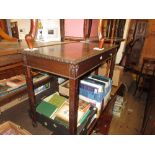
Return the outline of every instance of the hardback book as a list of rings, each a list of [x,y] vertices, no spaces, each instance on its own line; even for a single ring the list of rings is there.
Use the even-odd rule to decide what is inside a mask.
[[[58,108],[68,99],[62,96],[60,96],[58,92],[57,92],[53,94],[47,98],[46,98],[43,100],[54,105]]]
[[[78,109],[83,112],[86,113],[89,109],[91,106],[91,104],[90,103],[83,100],[80,100],[79,98],[79,104]]]
[[[57,118],[58,118],[66,122],[69,122],[69,104],[66,100],[65,102],[61,108],[55,113],[56,117]],[[79,110],[78,111],[78,117],[77,122],[79,122],[79,121],[82,117],[84,114],[85,113]]]
[[[51,118],[53,114],[57,109],[57,107],[56,106],[44,101],[43,101],[37,106],[36,110],[37,112],[49,118]]]
[[[47,83],[39,87],[34,90],[35,94],[35,95],[40,94],[40,93],[45,91],[46,90],[50,88],[50,83]]]
[[[101,103],[102,102],[105,95],[105,93],[104,92],[98,93],[96,94],[84,89],[80,88],[80,93],[78,94],[87,98],[92,99],[90,100],[85,100],[85,101],[93,103],[91,102],[94,101],[92,102],[97,102]]]
[[[77,127],[78,127],[87,120],[90,113],[92,111],[91,108],[92,107],[91,104],[81,100],[79,101],[78,114]],[[67,129],[69,126],[69,104],[67,101],[55,114],[56,116],[54,120],[55,120],[66,127]]]
[[[88,77],[84,78],[84,79],[80,81],[80,83],[92,86],[98,88],[98,92],[103,92],[104,88],[104,84],[98,81],[92,80],[94,79],[90,79]]]
[[[111,79],[101,75],[92,75],[91,77],[95,79],[107,82],[109,82]]]
[[[92,75],[88,77],[88,78],[101,82],[105,83],[105,87],[107,88],[111,83],[111,79],[100,75]]]
[[[87,90],[93,93],[98,93],[98,88],[97,88],[93,86],[81,83],[80,84],[80,88],[83,88],[81,89]]]
[[[24,76],[23,75],[19,75],[17,76],[12,77],[8,79],[7,78],[6,84],[11,87],[19,87],[26,84],[26,81]]]
[[[58,92],[57,92],[53,94],[44,99],[45,102],[47,102],[52,105],[56,107],[57,107],[57,108],[53,114],[52,114],[51,118],[53,119],[57,116],[55,115],[60,108],[64,105],[67,100],[68,99],[62,96],[60,96]]]

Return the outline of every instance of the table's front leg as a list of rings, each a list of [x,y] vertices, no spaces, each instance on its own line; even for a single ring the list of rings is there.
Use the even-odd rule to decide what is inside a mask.
[[[116,54],[114,54],[111,59],[110,70],[109,74],[109,78],[111,78],[112,80],[114,68],[115,66]]]
[[[31,68],[27,66],[25,66],[25,74],[26,78],[27,88],[29,100],[30,107],[32,120],[33,120],[33,125],[36,126],[37,125],[36,122],[36,112],[35,97],[34,90],[33,79],[32,75]]]
[[[78,79],[70,79],[69,82],[70,89],[69,90],[69,130],[70,134],[77,134],[77,119],[78,111],[77,113],[78,109],[78,99],[79,101],[78,96],[79,92],[78,91]]]

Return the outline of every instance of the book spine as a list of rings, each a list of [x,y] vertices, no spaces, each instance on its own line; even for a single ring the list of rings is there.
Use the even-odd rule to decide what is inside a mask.
[[[80,88],[87,90],[89,90],[89,91],[94,93],[98,93],[98,88],[88,85],[81,83],[80,84]]]
[[[99,75],[92,75],[91,77],[95,79],[96,79],[103,81],[108,82],[112,79]]]
[[[91,83],[89,84],[94,84],[100,87],[101,89],[100,93],[101,92],[103,92],[105,87],[105,84],[103,82],[97,81],[94,79],[93,78],[91,79],[88,77],[87,77],[83,80],[85,81]]]
[[[102,102],[102,101],[104,97],[104,93],[100,93],[96,94],[93,93],[88,91],[89,90],[85,90],[81,88],[80,89],[80,93],[79,94],[86,97],[98,102]]]
[[[78,126],[82,124],[87,118],[89,115],[91,111],[89,109],[79,121]]]
[[[92,80],[87,81],[89,80],[85,81],[87,80],[81,80],[80,83],[83,84],[94,87],[98,89],[98,92],[102,92],[103,90],[103,86],[92,82]]]
[[[90,76],[89,78],[94,80],[97,81],[101,82],[105,84],[105,88],[107,88],[109,84],[109,83],[102,80],[97,79]]]
[[[79,94],[79,98],[82,100],[87,101],[85,102],[89,102],[93,105],[96,105],[96,101],[84,96]]]

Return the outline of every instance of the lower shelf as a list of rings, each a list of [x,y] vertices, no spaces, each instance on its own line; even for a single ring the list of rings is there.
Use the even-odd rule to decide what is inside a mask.
[[[37,120],[40,123],[44,126],[48,128],[50,130],[54,132],[54,134],[65,135],[69,135],[69,129],[63,125],[59,122],[55,120],[53,120],[43,115],[38,113],[39,112],[36,112]],[[77,128],[77,134],[80,135],[84,135],[89,134],[89,131],[92,127],[92,125],[96,119],[95,117],[96,111],[97,110],[92,110],[90,114],[86,120],[79,126]]]

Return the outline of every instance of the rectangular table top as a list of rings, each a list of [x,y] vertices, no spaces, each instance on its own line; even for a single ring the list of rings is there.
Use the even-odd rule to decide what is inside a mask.
[[[41,47],[35,50],[31,51],[24,50],[22,53],[22,54],[31,56],[36,57],[42,58],[50,60],[53,60],[65,63],[76,64],[80,62],[88,59],[97,55],[108,52],[108,51],[118,47],[117,45],[113,45],[107,44],[104,45],[104,49],[100,50],[94,50],[95,47],[98,47],[98,44],[96,43],[89,43],[75,42],[71,42],[73,43],[59,44],[53,46]]]

